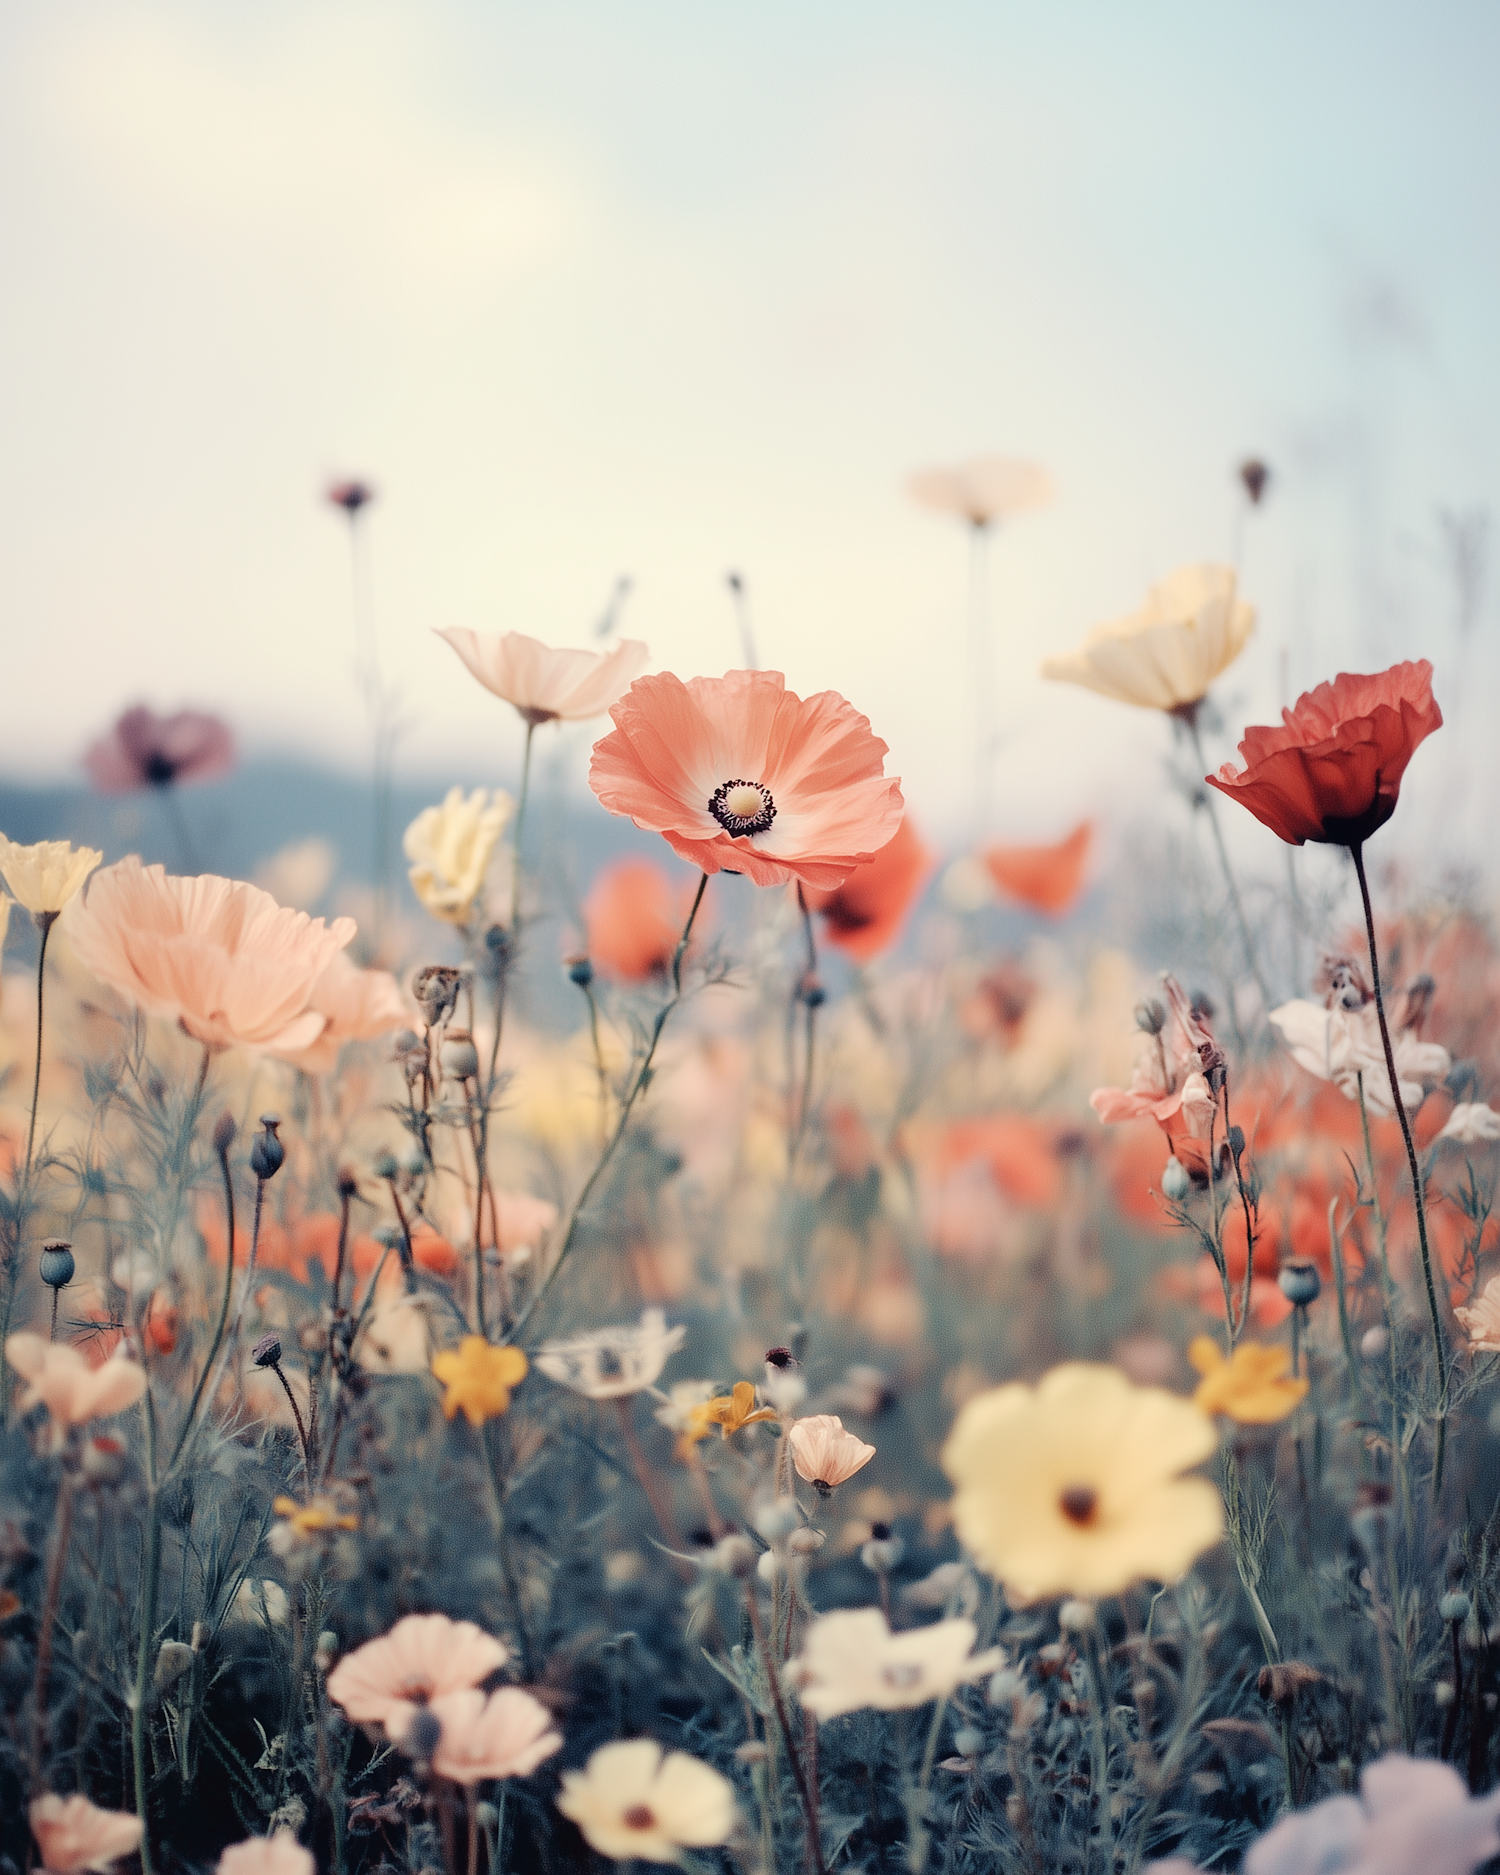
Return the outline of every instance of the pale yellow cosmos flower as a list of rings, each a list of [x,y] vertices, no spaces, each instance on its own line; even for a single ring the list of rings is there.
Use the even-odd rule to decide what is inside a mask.
[[[74,848],[68,841],[46,841],[23,846],[0,834],[0,870],[15,897],[35,917],[56,916],[77,893],[89,875],[102,862],[102,852],[86,848]]]
[[[735,1829],[737,1810],[733,1785],[717,1771],[688,1753],[664,1750],[652,1739],[632,1739],[604,1745],[593,1753],[584,1769],[564,1771],[557,1809],[575,1823],[594,1851],[616,1861],[679,1862],[681,1849],[722,1845]]]
[[[441,806],[426,808],[407,828],[403,842],[413,891],[426,910],[443,921],[459,925],[467,923],[482,892],[494,849],[511,815],[512,801],[505,791],[476,789],[468,796],[457,786],[450,789]]]
[[[1176,570],[1151,588],[1138,611],[1095,628],[1078,651],[1045,660],[1041,670],[1045,678],[1077,684],[1119,701],[1168,712],[1190,709],[1201,700],[1213,682],[1242,652],[1255,628],[1255,609],[1238,597],[1236,576],[1230,568],[1212,565],[1188,565]]]

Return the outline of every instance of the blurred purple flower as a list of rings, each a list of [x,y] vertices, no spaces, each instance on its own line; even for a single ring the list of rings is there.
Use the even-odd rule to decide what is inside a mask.
[[[219,717],[190,710],[161,717],[143,704],[123,712],[108,734],[91,745],[83,759],[94,786],[104,793],[123,793],[152,787],[165,788],[180,782],[209,780],[230,770],[236,753],[231,731]]]
[[[370,485],[357,479],[349,479],[332,483],[327,490],[327,498],[332,504],[341,508],[352,519],[375,499],[375,489]]]

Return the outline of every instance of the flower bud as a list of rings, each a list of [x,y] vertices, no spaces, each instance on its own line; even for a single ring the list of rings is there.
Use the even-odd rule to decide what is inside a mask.
[[[419,1764],[429,1763],[442,1737],[442,1724],[428,1706],[416,1710],[403,1736],[400,1747],[405,1754]]]
[[[722,1573],[738,1579],[745,1579],[755,1570],[760,1553],[748,1537],[738,1533],[732,1533],[719,1540],[706,1558],[709,1566]]]
[[[1058,1611],[1059,1627],[1065,1632],[1083,1633],[1097,1626],[1097,1608],[1093,1602],[1074,1597],[1063,1601]]]
[[[460,1082],[478,1077],[479,1070],[479,1056],[472,1036],[468,1030],[450,1030],[441,1052],[441,1061],[445,1074]]]
[[[314,1663],[318,1672],[326,1675],[338,1658],[340,1651],[339,1636],[331,1630],[322,1630],[317,1637],[314,1654]]]
[[[1137,1004],[1134,1011],[1134,1019],[1139,1030],[1150,1035],[1159,1035],[1164,1028],[1167,1020],[1167,1009],[1159,999],[1149,998]]]
[[[68,1241],[60,1238],[52,1238],[42,1242],[40,1253],[40,1271],[42,1282],[56,1291],[72,1282],[76,1267],[71,1245]]]
[[[870,1538],[860,1548],[860,1558],[865,1567],[878,1574],[887,1574],[900,1563],[904,1555],[904,1542],[893,1534],[888,1524],[877,1522],[872,1525]]]
[[[221,1157],[226,1154],[232,1145],[237,1134],[237,1123],[232,1114],[226,1111],[219,1118],[213,1127],[212,1141],[215,1152]]]
[[[1191,1189],[1190,1177],[1174,1153],[1168,1158],[1161,1177],[1162,1192],[1170,1201],[1180,1203],[1186,1199]]]
[[[1463,1591],[1453,1591],[1444,1595],[1439,1602],[1439,1615],[1445,1622],[1462,1623],[1467,1619],[1471,1610],[1471,1598]]]
[[[999,1669],[989,1680],[987,1695],[991,1705],[1005,1704],[1019,1697],[1025,1690],[1024,1676],[1012,1666]]]
[[[395,1155],[387,1150],[376,1155],[373,1166],[375,1176],[385,1182],[397,1178],[400,1168]]]
[[[1374,1359],[1384,1355],[1389,1345],[1389,1332],[1384,1324],[1378,1324],[1365,1331],[1361,1338],[1360,1345],[1361,1353],[1368,1358]]]
[[[799,998],[808,1009],[815,1010],[823,1005],[826,1000],[827,992],[818,977],[811,971],[803,976],[798,989]]]
[[[593,980],[594,968],[589,957],[585,955],[569,959],[567,973],[571,982],[581,989],[589,988]]]
[[[1279,1272],[1278,1283],[1284,1296],[1297,1307],[1306,1307],[1318,1298],[1321,1287],[1321,1282],[1318,1270],[1311,1262],[1288,1262]]]
[[[784,1539],[800,1526],[801,1519],[795,1500],[789,1497],[780,1497],[763,1504],[754,1514],[754,1528],[766,1543],[773,1544]]]
[[[803,1526],[791,1533],[787,1540],[787,1549],[795,1556],[808,1556],[820,1549],[826,1541],[825,1533],[809,1526]]]
[[[252,1144],[250,1159],[251,1168],[258,1180],[270,1180],[281,1168],[285,1159],[285,1148],[278,1136],[280,1116],[268,1112],[260,1117],[261,1133]]]
[[[984,1747],[984,1735],[977,1727],[966,1725],[958,1728],[954,1735],[953,1743],[956,1751],[964,1757],[975,1757]]]
[[[1236,1161],[1244,1154],[1246,1139],[1243,1129],[1237,1124],[1231,1124],[1228,1130],[1227,1137],[1231,1153]]]
[[[1259,506],[1271,478],[1271,471],[1264,462],[1256,458],[1248,458],[1239,467],[1239,479],[1252,506]]]
[[[759,1580],[768,1586],[774,1585],[777,1576],[784,1566],[782,1559],[776,1550],[765,1550],[758,1556],[756,1567],[756,1574]]]
[[[412,993],[422,1012],[429,1028],[438,1026],[455,1008],[461,983],[460,971],[450,966],[430,965],[418,971],[412,983]]]
[[[279,1367],[282,1357],[282,1346],[279,1336],[273,1332],[263,1336],[254,1345],[251,1351],[251,1359],[257,1367],[274,1369]]]
[[[187,1644],[174,1640],[165,1640],[160,1644],[153,1676],[154,1685],[160,1691],[173,1683],[192,1667],[194,1660],[193,1650]]]
[[[340,1168],[337,1175],[337,1190],[341,1199],[352,1199],[358,1195],[358,1184],[356,1172],[346,1166]]]
[[[479,1827],[487,1833],[497,1829],[500,1819],[500,1812],[494,1804],[487,1802],[481,1802],[475,1805],[475,1819]]]

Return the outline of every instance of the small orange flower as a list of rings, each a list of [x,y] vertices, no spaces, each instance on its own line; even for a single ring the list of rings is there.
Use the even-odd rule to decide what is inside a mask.
[[[343,1513],[331,1497],[315,1497],[307,1505],[300,1505],[291,1497],[279,1496],[273,1500],[273,1511],[301,1536],[335,1529],[354,1530],[358,1529],[358,1519],[354,1515]]]
[[[808,890],[805,899],[812,910],[822,915],[824,939],[861,964],[868,961],[896,941],[932,867],[932,858],[908,815],[888,842],[868,862],[851,873],[841,886],[828,891]]]
[[[509,1346],[494,1346],[482,1336],[465,1336],[457,1349],[442,1350],[433,1358],[431,1372],[446,1388],[442,1411],[450,1421],[460,1410],[475,1428],[508,1410],[512,1389],[526,1376],[529,1364],[523,1351]]]
[[[1213,1339],[1205,1335],[1196,1337],[1188,1347],[1188,1360],[1203,1378],[1194,1395],[1194,1404],[1209,1417],[1222,1415],[1242,1424],[1272,1424],[1288,1417],[1309,1391],[1308,1379],[1289,1377],[1290,1351],[1284,1347],[1243,1342],[1235,1348],[1232,1357],[1226,1357]]]
[[[711,1426],[718,1425],[724,1439],[748,1425],[777,1421],[778,1415],[771,1406],[756,1408],[756,1390],[751,1382],[736,1382],[730,1395],[714,1397],[691,1410],[689,1434],[696,1439],[705,1435]],[[701,1433],[696,1430],[700,1423],[703,1429]]]

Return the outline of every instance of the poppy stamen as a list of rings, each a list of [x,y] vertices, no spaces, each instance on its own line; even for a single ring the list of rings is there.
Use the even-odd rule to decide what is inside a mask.
[[[735,779],[721,784],[714,792],[708,804],[710,813],[732,837],[749,836],[764,832],[771,826],[776,814],[775,802],[768,788],[758,782]]]

